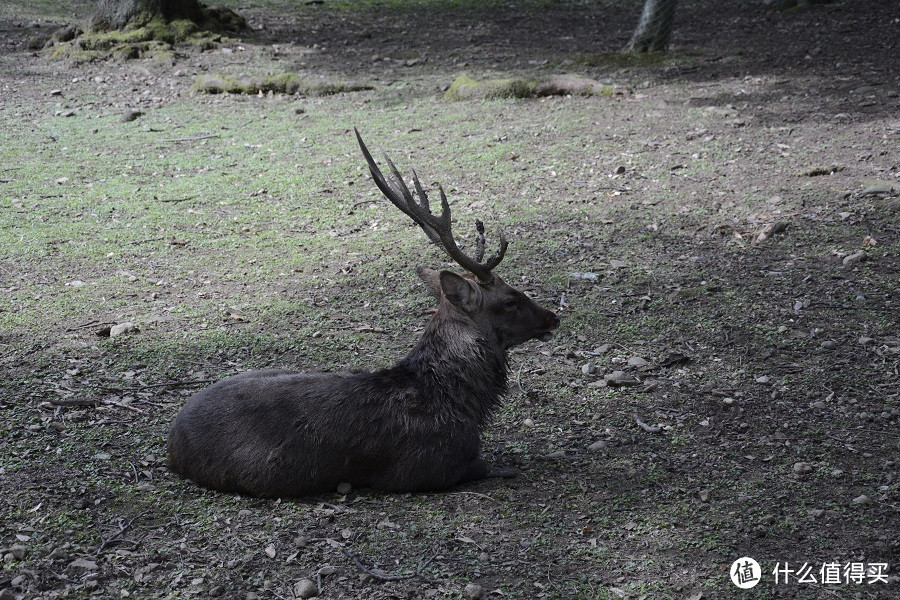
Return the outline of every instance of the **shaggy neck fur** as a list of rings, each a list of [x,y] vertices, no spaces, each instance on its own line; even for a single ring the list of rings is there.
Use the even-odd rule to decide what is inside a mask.
[[[500,398],[507,390],[507,353],[495,342],[490,341],[476,329],[471,319],[459,309],[446,302],[442,302],[416,346],[398,366],[408,368],[420,378],[421,385],[430,401],[437,405],[429,407],[447,419],[473,421],[480,427],[484,427],[500,404]]]

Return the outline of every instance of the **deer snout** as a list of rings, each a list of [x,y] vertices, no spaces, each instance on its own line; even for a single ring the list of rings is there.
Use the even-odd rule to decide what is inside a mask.
[[[556,329],[560,326],[560,319],[554,312],[547,311],[548,313],[546,317],[545,326],[541,331],[537,337],[540,341],[549,341],[552,337],[552,331]]]

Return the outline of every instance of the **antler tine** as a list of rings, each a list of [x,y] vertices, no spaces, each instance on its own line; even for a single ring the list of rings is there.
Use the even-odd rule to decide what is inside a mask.
[[[364,143],[358,130],[354,128],[357,140],[370,169],[374,181],[385,196],[399,209],[421,227],[431,241],[442,248],[459,266],[476,275],[480,282],[487,284],[493,281],[492,269],[498,265],[505,254],[508,244],[502,232],[500,234],[500,247],[486,263],[482,263],[485,242],[484,235],[484,224],[480,221],[476,221],[476,256],[474,260],[463,252],[456,243],[452,231],[452,222],[450,206],[442,187],[438,185],[441,204],[441,212],[438,216],[431,212],[429,201],[416,173],[413,170],[413,182],[419,201],[415,199],[395,165],[385,153],[384,157],[393,175],[393,180],[387,179],[378,167]]]

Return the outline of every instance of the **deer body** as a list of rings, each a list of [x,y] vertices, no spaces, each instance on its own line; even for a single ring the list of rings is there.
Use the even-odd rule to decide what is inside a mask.
[[[481,430],[487,425],[507,387],[507,349],[534,338],[548,339],[560,319],[487,270],[475,278],[423,269],[418,272],[438,301],[437,309],[416,347],[393,367],[369,373],[295,373],[279,370],[248,372],[221,381],[190,398],[172,423],[167,443],[171,469],[207,488],[265,497],[294,497],[334,491],[341,482],[387,491],[416,491],[444,489],[460,483],[491,476],[511,476],[514,470],[493,468],[479,457]],[[374,164],[360,141],[371,168]]]

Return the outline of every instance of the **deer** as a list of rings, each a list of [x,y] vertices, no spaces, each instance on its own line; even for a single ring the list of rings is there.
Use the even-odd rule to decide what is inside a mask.
[[[494,271],[504,257],[509,244],[501,230],[498,249],[485,261],[485,225],[477,219],[474,256],[465,253],[453,235],[449,203],[439,183],[441,214],[432,213],[428,198],[414,170],[412,180],[418,199],[414,198],[398,169],[385,153],[384,158],[391,172],[391,179],[382,173],[356,129],[356,138],[374,182],[386,198],[423,230],[427,237],[466,272],[417,268],[417,273],[438,303],[417,344],[392,367],[369,372],[294,372],[278,369],[243,372],[220,381],[190,397],[171,423],[167,443],[169,466],[173,472],[208,489],[259,497],[301,497],[334,492],[342,485],[385,492],[436,492],[478,479],[517,476],[517,468],[492,466],[480,456],[481,432],[489,423],[507,390],[508,350],[532,339],[548,341],[560,324],[559,317],[501,279]]]

